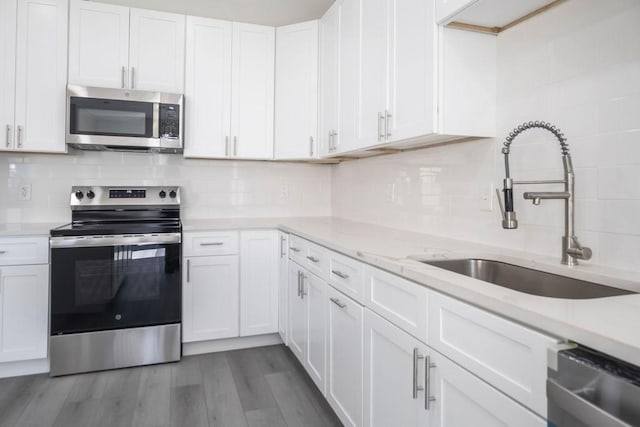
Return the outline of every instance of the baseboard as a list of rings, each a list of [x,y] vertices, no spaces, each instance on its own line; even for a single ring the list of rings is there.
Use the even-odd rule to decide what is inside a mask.
[[[187,356],[201,354],[249,348],[281,344],[283,343],[278,333],[271,334],[215,340],[187,343],[183,343],[182,348],[183,356]]]
[[[44,373],[48,373],[50,369],[49,359],[38,359],[34,360],[0,363],[0,378],[3,378]]]

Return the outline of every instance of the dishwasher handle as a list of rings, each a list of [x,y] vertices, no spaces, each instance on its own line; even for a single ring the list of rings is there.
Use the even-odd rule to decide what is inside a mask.
[[[586,426],[593,427],[633,427],[633,426],[619,419],[571,391],[552,379],[547,379],[547,396],[549,401],[549,405],[554,405],[559,409],[569,414],[577,419]],[[551,425],[553,425],[553,419],[550,419]]]

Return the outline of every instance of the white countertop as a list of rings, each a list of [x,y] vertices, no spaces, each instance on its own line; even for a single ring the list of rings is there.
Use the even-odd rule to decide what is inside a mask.
[[[560,265],[558,259],[500,248],[328,217],[318,218],[257,218],[184,221],[184,231],[275,228],[301,236],[331,249],[394,273],[438,291],[452,296],[552,335],[582,344],[640,366],[640,294],[585,300],[571,300],[535,296],[512,290],[424,264],[407,258],[415,255],[436,259],[476,257],[495,259],[551,272],[640,292],[640,274],[591,265],[586,262],[573,268]]]
[[[63,225],[62,223],[0,223],[0,237],[19,236],[36,236],[40,235],[45,236],[49,236],[50,230],[56,227]]]

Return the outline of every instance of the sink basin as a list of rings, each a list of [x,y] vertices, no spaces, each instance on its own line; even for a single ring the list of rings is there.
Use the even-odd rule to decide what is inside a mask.
[[[479,259],[459,259],[453,260],[419,261],[423,263],[445,269],[453,272],[518,291],[534,295],[556,298],[575,299],[590,299],[633,294],[633,292],[608,286],[514,265],[498,261]]]

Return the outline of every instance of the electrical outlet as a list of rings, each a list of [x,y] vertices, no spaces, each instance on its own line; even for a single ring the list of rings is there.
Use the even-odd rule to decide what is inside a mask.
[[[289,188],[288,184],[282,184],[280,187],[280,198],[284,200],[288,199],[289,197]]]
[[[30,201],[31,199],[31,184],[23,184],[18,187],[18,201]]]
[[[493,206],[494,194],[495,192],[493,182],[487,186],[485,191],[481,194],[481,201],[482,199],[481,208],[482,211],[491,212],[493,211]]]

